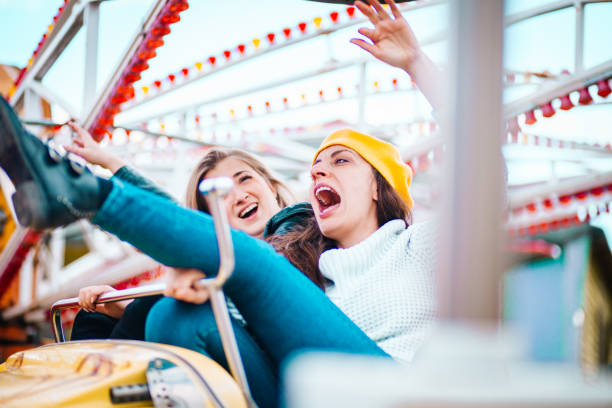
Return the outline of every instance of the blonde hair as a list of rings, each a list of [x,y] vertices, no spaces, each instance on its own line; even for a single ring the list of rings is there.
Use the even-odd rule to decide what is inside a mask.
[[[205,212],[209,212],[206,202],[202,195],[199,193],[198,186],[205,177],[208,172],[212,170],[223,160],[227,158],[234,158],[243,162],[251,168],[263,178],[268,184],[270,188],[276,195],[277,202],[282,209],[295,201],[293,194],[289,188],[281,181],[258,159],[253,155],[243,150],[227,148],[212,148],[206,154],[198,163],[192,172],[187,185],[185,203],[187,207]]]

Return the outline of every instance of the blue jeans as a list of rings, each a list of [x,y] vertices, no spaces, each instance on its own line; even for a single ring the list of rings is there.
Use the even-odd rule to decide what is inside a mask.
[[[150,312],[153,317],[147,319],[146,338],[150,341],[178,346],[197,351],[208,356],[221,365],[229,372],[229,369],[212,309],[209,303],[197,305],[168,298],[157,303]],[[246,328],[232,319],[232,324],[238,346],[251,392],[259,407],[276,407],[278,400],[278,374],[266,353],[261,348],[250,334]]]
[[[386,353],[329,300],[322,291],[267,243],[239,231],[231,230],[235,256],[235,270],[223,288],[246,320],[250,333],[268,356],[274,369],[280,367],[282,361],[294,352],[311,349],[386,356]],[[92,222],[162,263],[169,266],[200,269],[208,276],[216,275],[219,264],[218,248],[212,219],[209,215],[179,206],[171,201],[117,180],[113,180],[113,188]],[[147,338],[159,338],[163,331],[174,332],[173,326],[193,321],[179,313],[168,321],[166,313],[176,301],[163,298],[150,312],[147,325]],[[174,344],[187,344],[184,339],[167,339]],[[190,343],[190,348],[200,351],[195,343]]]

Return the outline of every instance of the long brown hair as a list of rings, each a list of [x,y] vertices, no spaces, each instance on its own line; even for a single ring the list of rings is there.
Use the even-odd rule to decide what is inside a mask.
[[[288,187],[276,177],[272,173],[259,159],[249,153],[239,149],[221,148],[216,147],[209,150],[196,166],[192,172],[187,185],[186,191],[185,204],[187,207],[209,213],[209,210],[205,199],[199,192],[198,187],[200,183],[205,177],[208,172],[212,170],[223,160],[227,158],[234,158],[243,162],[264,178],[269,185],[272,191],[276,193],[276,199],[280,207],[283,208],[295,201],[293,195]]]
[[[276,250],[287,258],[294,266],[300,270],[323,290],[327,281],[321,273],[318,266],[319,258],[324,251],[337,247],[336,241],[322,235],[313,213],[311,217],[305,220],[291,232],[283,235],[272,235],[266,239]],[[412,221],[412,214],[408,206],[380,173],[373,166],[372,168],[377,188],[376,214],[379,227],[394,219],[402,219],[408,227]]]

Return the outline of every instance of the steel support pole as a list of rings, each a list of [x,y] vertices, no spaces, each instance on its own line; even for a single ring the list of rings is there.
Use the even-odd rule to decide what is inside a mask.
[[[85,65],[83,104],[83,112],[88,112],[95,100],[97,85],[98,57],[99,37],[100,4],[96,2],[90,2],[86,7],[84,11],[84,22],[86,30]]]
[[[584,4],[580,1],[576,1],[575,6],[575,67],[574,69],[575,73],[579,73],[583,71],[584,67],[584,55],[583,57],[584,49]]]
[[[358,103],[358,121],[357,121],[360,131],[364,131],[366,123],[365,120],[365,115],[367,92],[367,64],[364,60],[359,66],[359,80]]]
[[[40,97],[32,89],[28,88],[23,91],[23,115],[27,117],[35,117],[37,118],[42,117],[42,103]],[[33,131],[33,127],[25,126],[29,131]]]
[[[441,219],[441,251],[439,275],[439,307],[441,318],[446,320],[495,322],[499,312],[499,288],[502,264],[500,258],[502,199],[505,184],[501,151],[502,131],[502,72],[503,0],[462,0],[451,2],[452,11],[449,34],[448,111],[441,113],[444,118],[443,130],[446,134],[449,148],[446,158],[445,203]]]

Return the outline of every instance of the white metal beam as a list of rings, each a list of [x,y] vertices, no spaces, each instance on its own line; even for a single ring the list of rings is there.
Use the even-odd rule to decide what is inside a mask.
[[[511,209],[514,209],[535,201],[536,199],[553,195],[561,196],[591,189],[597,187],[612,184],[612,172],[587,176],[574,177],[569,179],[561,180],[554,184],[547,184],[524,187],[519,189],[511,190],[509,194],[509,205]]]
[[[506,104],[504,108],[504,119],[508,119],[535,108],[556,98],[577,90],[600,79],[612,76],[612,58],[594,67],[584,70],[581,72],[556,81],[551,81],[544,84],[535,92],[513,102]]]
[[[87,3],[79,4],[78,0],[71,0],[65,5],[65,9],[55,25],[53,30],[30,67],[11,98],[11,102],[12,106],[19,106],[22,101],[25,90],[30,87],[32,81],[40,81],[43,77],[81,28],[83,23],[83,10]]]
[[[571,7],[579,7],[583,8],[585,4],[596,3],[611,2],[612,0],[561,0],[542,5],[509,15],[504,18],[504,24],[506,27],[538,16],[543,15]]]
[[[42,84],[40,81],[34,80],[29,83],[29,89],[36,93],[37,95],[53,105],[57,105],[63,109],[71,118],[78,118],[78,112],[75,107],[71,103]],[[33,119],[42,116],[38,115],[29,116],[27,117]]]
[[[85,62],[84,66],[85,72],[84,79],[83,110],[87,112],[95,99],[97,84],[98,60],[99,36],[100,4],[97,2],[90,2],[86,7],[84,13],[84,18],[86,30],[86,39]]]
[[[584,25],[585,21],[584,8],[583,4],[579,2],[576,2],[575,7],[575,53],[574,72],[579,73],[583,71],[584,67]]]
[[[92,270],[88,277],[80,275],[79,279],[73,279],[64,283],[61,287],[57,288],[42,295],[35,304],[31,302],[26,302],[8,309],[2,312],[2,318],[8,320],[24,314],[33,310],[42,309],[48,309],[53,303],[59,299],[74,296],[80,288],[89,285],[107,284],[110,282],[119,282],[137,275],[157,267],[159,264],[144,254],[137,253],[111,265],[107,263],[101,264],[99,269]]]

